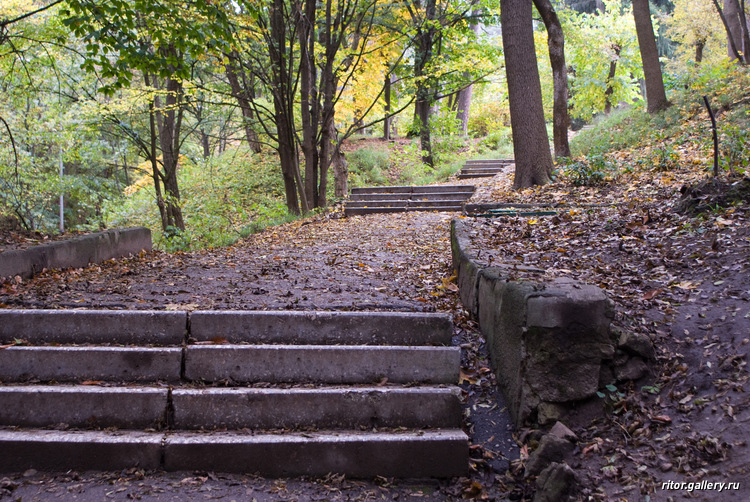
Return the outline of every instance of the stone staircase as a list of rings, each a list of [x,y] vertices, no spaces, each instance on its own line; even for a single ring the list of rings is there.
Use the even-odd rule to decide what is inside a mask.
[[[393,212],[418,211],[461,211],[463,203],[473,195],[475,187],[470,185],[432,185],[428,186],[398,186],[353,188],[345,206],[345,216]]]
[[[468,436],[461,430],[462,414],[458,384],[460,349],[451,345],[452,325],[449,315],[412,313],[212,311],[198,312],[148,311],[0,310],[0,470],[17,472],[32,468],[44,470],[117,470],[128,468],[256,473],[270,477],[315,476],[338,473],[353,477],[452,477],[465,474],[468,468]]]
[[[464,179],[486,177],[492,177],[499,173],[508,166],[514,163],[514,159],[477,159],[473,160],[468,160],[459,172],[457,177],[460,179]]]

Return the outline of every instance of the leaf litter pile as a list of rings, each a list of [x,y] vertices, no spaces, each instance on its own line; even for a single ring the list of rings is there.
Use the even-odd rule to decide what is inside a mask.
[[[746,443],[750,416],[747,363],[750,340],[750,188],[749,178],[711,179],[692,167],[662,171],[645,167],[620,177],[618,181],[593,187],[576,187],[562,180],[540,188],[518,192],[510,191],[509,178],[498,178],[482,191],[482,199],[507,203],[506,209],[556,211],[555,215],[464,219],[471,228],[471,251],[483,265],[511,265],[510,276],[541,281],[567,276],[602,288],[617,307],[614,325],[650,336],[659,355],[649,377],[620,388],[610,387],[589,407],[603,411],[573,424],[581,442],[572,465],[582,475],[583,497],[595,500],[750,500],[750,458]],[[741,488],[736,492],[661,491],[662,484],[671,480],[690,482],[740,482]],[[514,273],[512,265],[525,266]]]
[[[565,275],[601,287],[616,304],[616,326],[651,336],[659,355],[647,378],[620,388],[608,387],[605,397],[582,407],[573,428],[581,441],[570,462],[579,475],[581,500],[661,500],[689,498],[724,500],[725,493],[661,491],[665,481],[744,481],[750,468],[745,431],[749,419],[746,359],[750,343],[750,234],[748,230],[750,186],[747,179],[709,180],[692,166],[661,171],[642,166],[612,182],[593,187],[575,187],[564,179],[530,191],[512,192],[509,172],[480,183],[474,202],[498,202],[553,211],[557,214],[525,217],[463,218],[472,227],[472,249],[484,265],[526,265],[518,277],[542,280]],[[408,213],[345,218],[334,212],[264,231],[228,248],[173,254],[154,252],[78,270],[46,271],[31,280],[11,279],[0,286],[0,308],[207,309],[303,309],[445,311],[454,314],[455,342],[462,347],[461,385],[465,396],[466,427],[471,437],[471,475],[464,479],[422,485],[383,479],[367,482],[340,479],[268,481],[250,477],[198,473],[179,479],[170,474],[134,472],[48,476],[37,474],[3,480],[0,496],[40,485],[47,490],[116,493],[134,497],[179,493],[183,499],[250,495],[257,500],[493,499],[530,500],[534,480],[522,480],[523,465],[537,431],[524,429],[515,434],[517,444],[509,444],[509,426],[480,334],[459,303],[450,259],[449,222],[455,215],[440,213]],[[748,485],[730,499],[748,499]]]

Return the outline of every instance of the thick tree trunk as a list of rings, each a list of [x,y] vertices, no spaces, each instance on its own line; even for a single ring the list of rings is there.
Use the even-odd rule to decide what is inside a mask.
[[[633,0],[632,6],[640,52],[643,64],[646,87],[647,110],[650,114],[669,108],[670,104],[666,96],[659,57],[652,24],[648,0]]]
[[[568,108],[568,98],[569,94],[568,85],[567,68],[564,51],[564,37],[560,21],[550,0],[533,0],[535,5],[542,18],[548,33],[548,49],[553,75],[553,93],[554,97],[553,108],[553,138],[555,157],[557,159],[571,156],[568,138],[568,130],[570,122]]]
[[[501,17],[503,45],[505,54],[513,141],[516,166],[514,184],[515,189],[549,183],[553,165],[548,137],[545,124],[541,88],[535,52],[532,19],[532,3],[524,0],[501,0]]]
[[[748,38],[748,29],[747,22],[744,10],[739,0],[724,0],[724,6],[723,15],[725,19],[725,25],[727,33],[728,46],[727,49],[729,58],[739,60],[745,63],[750,63],[750,38]]]

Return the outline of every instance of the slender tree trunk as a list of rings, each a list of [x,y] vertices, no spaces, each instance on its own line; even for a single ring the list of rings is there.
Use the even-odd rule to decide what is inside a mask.
[[[461,90],[456,97],[456,118],[461,122],[461,132],[463,136],[467,136],[470,110],[473,91],[473,85],[468,85],[466,88]],[[470,27],[475,36],[478,36],[480,28],[479,23],[473,23]],[[465,80],[469,80],[471,77],[469,72],[465,72],[463,76]],[[478,11],[473,11],[472,16],[477,15]]]
[[[640,52],[642,59],[646,84],[647,109],[650,114],[669,108],[670,104],[666,96],[659,57],[655,39],[648,0],[633,0],[632,6]]]
[[[295,142],[293,106],[294,106],[293,83],[289,70],[287,55],[287,36],[284,12],[284,0],[274,0],[270,9],[270,22],[271,42],[269,46],[269,52],[273,85],[274,120],[277,130],[277,151],[279,155],[285,190],[287,209],[294,214],[301,214],[300,205],[297,191],[298,187],[300,196],[304,198],[304,187],[301,183],[299,171],[299,161]],[[306,201],[302,201],[302,207],[307,207]]]
[[[553,93],[554,97],[553,110],[553,138],[555,157],[557,159],[571,156],[568,138],[568,130],[570,123],[568,108],[568,100],[569,92],[568,87],[567,66],[564,51],[564,37],[560,21],[550,0],[533,0],[535,5],[542,18],[548,33],[548,49],[553,75]]]
[[[392,121],[392,117],[390,117],[391,107],[391,91],[392,77],[391,73],[386,74],[385,83],[384,94],[385,102],[384,109],[385,117],[383,121],[383,140],[391,140],[391,134],[390,130]]]
[[[612,108],[612,104],[610,97],[614,92],[613,83],[616,73],[617,64],[621,50],[620,46],[614,43],[612,47],[615,57],[610,62],[610,66],[606,82],[607,83],[607,87],[605,91],[605,114],[609,114]]]
[[[300,80],[300,104],[302,128],[302,138],[301,147],[305,161],[305,191],[306,199],[311,206],[304,209],[309,210],[320,205],[318,187],[318,174],[319,160],[316,142],[318,129],[317,110],[319,105],[316,89],[315,44],[315,0],[305,0],[303,6],[304,12],[299,12],[298,33],[300,48],[299,76]]]
[[[516,189],[549,183],[553,166],[543,109],[541,88],[534,44],[532,17],[532,3],[524,0],[501,0],[501,23],[503,27],[502,34],[505,57],[515,161],[516,165],[514,184]]]
[[[252,84],[248,83],[241,65],[240,56],[235,52],[226,55],[231,63],[226,66],[226,75],[229,82],[232,94],[237,101],[243,117],[243,123],[247,142],[252,151],[259,154],[261,151],[261,145],[257,134],[251,125],[253,121],[254,117],[253,111],[250,103],[252,96]]]
[[[702,40],[697,40],[695,44],[695,61],[698,65],[702,62],[704,50],[706,44],[706,40],[700,39]]]
[[[419,134],[422,153],[422,163],[434,168],[434,162],[431,145],[431,134],[429,122],[432,106],[434,93],[433,84],[426,74],[427,67],[433,56],[433,47],[436,29],[431,23],[435,22],[436,12],[436,0],[426,0],[425,9],[425,22],[416,37],[414,75],[417,85],[415,101],[415,117],[420,129]]]

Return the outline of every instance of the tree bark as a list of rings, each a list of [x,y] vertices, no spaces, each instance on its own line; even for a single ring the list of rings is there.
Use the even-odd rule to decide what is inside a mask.
[[[469,85],[460,91],[456,97],[456,118],[461,122],[461,132],[463,136],[468,136],[468,127],[473,90],[473,85]],[[479,33],[480,27],[478,23],[472,23],[470,28],[476,37]],[[469,72],[464,72],[464,80],[470,81],[471,77]],[[472,12],[472,16],[477,15],[477,11]]]
[[[239,55],[235,52],[226,55],[230,62],[226,67],[226,75],[229,82],[232,94],[237,101],[243,117],[243,122],[246,138],[249,146],[254,153],[261,153],[261,145],[259,141],[258,136],[251,126],[254,116],[250,102],[252,97],[252,85],[246,81],[245,74],[241,69],[241,63]]]
[[[501,17],[503,46],[505,54],[512,133],[516,166],[514,184],[516,189],[549,183],[553,165],[548,137],[545,124],[541,88],[534,44],[532,17],[532,3],[522,0],[501,0]]]
[[[725,19],[725,26],[727,33],[727,49],[729,58],[738,60],[745,63],[750,63],[750,38],[748,38],[748,30],[747,23],[743,7],[738,0],[724,0],[724,6],[723,15]],[[718,10],[718,3],[716,5]]]
[[[274,119],[277,129],[277,146],[285,189],[287,208],[292,214],[301,214],[297,190],[300,178],[299,171],[299,161],[297,153],[294,132],[294,118],[293,111],[294,101],[292,76],[289,71],[287,56],[287,38],[283,0],[274,0],[270,10],[270,26],[271,38],[269,46],[273,89]],[[304,198],[304,186],[299,186],[299,194]],[[307,205],[304,201],[302,207]]]
[[[605,91],[605,114],[610,114],[612,107],[610,97],[614,92],[613,81],[616,74],[617,63],[619,59],[619,56],[621,51],[621,47],[617,44],[613,44],[612,48],[615,56],[610,62],[610,66],[606,82],[607,83],[607,87]]]
[[[415,117],[420,128],[419,133],[422,155],[422,163],[434,168],[434,162],[431,145],[431,133],[429,123],[434,95],[433,84],[426,74],[427,67],[433,56],[433,47],[436,30],[434,25],[437,12],[436,0],[426,0],[424,9],[425,13],[425,22],[418,29],[418,33],[415,40],[415,53],[414,76],[417,83],[415,106]]]
[[[391,134],[390,130],[392,121],[392,117],[390,116],[391,108],[391,93],[392,75],[390,72],[386,75],[385,80],[384,94],[385,102],[384,109],[385,117],[383,121],[383,140],[391,140]]]
[[[666,96],[659,57],[652,24],[648,0],[633,0],[632,6],[640,52],[643,64],[646,89],[647,111],[652,114],[663,110],[671,106]]]
[[[550,0],[534,0],[534,4],[542,18],[548,33],[548,49],[553,75],[553,138],[555,157],[557,159],[571,156],[568,138],[568,130],[570,123],[568,108],[568,99],[569,95],[567,69],[564,51],[564,37],[560,21]]]

